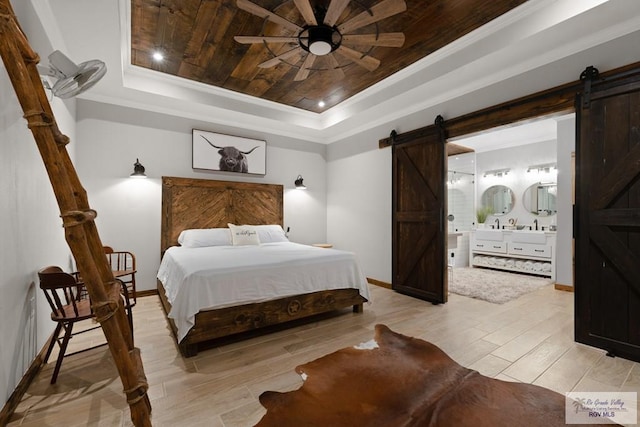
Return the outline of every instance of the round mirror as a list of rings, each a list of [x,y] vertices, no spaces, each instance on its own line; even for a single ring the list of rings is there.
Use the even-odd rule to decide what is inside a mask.
[[[513,209],[515,202],[515,196],[512,190],[508,187],[501,185],[495,185],[486,189],[482,195],[481,200],[481,205],[488,208],[493,211],[492,215],[499,216],[507,214]]]
[[[526,211],[539,216],[551,216],[557,214],[556,194],[557,196],[557,187],[556,183],[541,183],[539,182],[532,185],[526,189],[523,195],[523,203]]]

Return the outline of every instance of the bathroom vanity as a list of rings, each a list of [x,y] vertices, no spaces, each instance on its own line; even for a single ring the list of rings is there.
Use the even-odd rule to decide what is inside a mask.
[[[556,274],[556,262],[555,258],[556,232],[544,231],[479,229],[471,232],[470,241],[469,262],[472,267],[482,267],[543,276],[555,280]]]

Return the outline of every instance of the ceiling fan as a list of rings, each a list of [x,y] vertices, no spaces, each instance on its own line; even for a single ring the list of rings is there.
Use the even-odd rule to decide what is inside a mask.
[[[237,42],[245,44],[296,43],[299,45],[258,65],[262,68],[269,68],[305,52],[308,54],[293,80],[300,81],[307,78],[317,57],[326,56],[331,68],[345,75],[333,53],[337,54],[343,58],[349,60],[370,71],[375,70],[381,64],[378,59],[347,46],[370,46],[401,47],[404,43],[405,37],[402,32],[382,33],[376,32],[367,34],[349,34],[354,31],[407,10],[405,0],[384,0],[342,23],[337,22],[349,4],[351,0],[331,0],[327,8],[319,7],[313,8],[309,0],[292,0],[306,24],[301,26],[248,0],[237,0],[237,7],[254,15],[276,24],[295,34],[291,36],[246,36],[240,35],[233,37]]]

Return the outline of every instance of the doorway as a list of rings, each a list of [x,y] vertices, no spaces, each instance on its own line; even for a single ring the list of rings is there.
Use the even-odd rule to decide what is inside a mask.
[[[448,198],[449,226],[449,232],[461,233],[454,239],[449,239],[455,247],[449,247],[447,257],[454,268],[463,268],[471,265],[469,246],[470,232],[479,226],[476,212],[485,205],[491,211],[486,220],[486,226],[505,230],[530,228],[555,232],[560,230],[553,255],[555,269],[553,279],[563,287],[572,288],[573,278],[571,269],[572,249],[571,245],[572,213],[571,195],[573,184],[571,178],[571,155],[575,146],[573,127],[575,123],[575,114],[569,114],[562,116],[545,117],[522,123],[487,130],[475,135],[449,139],[448,142],[473,149],[473,153],[448,156],[449,178],[447,182]],[[464,191],[464,181],[459,171],[473,174],[473,189]],[[459,208],[470,192],[472,201],[463,208],[472,216],[471,221],[466,221]]]

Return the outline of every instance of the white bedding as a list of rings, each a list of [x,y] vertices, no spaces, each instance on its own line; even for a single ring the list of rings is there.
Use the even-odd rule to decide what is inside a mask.
[[[172,306],[169,317],[173,319],[178,329],[178,342],[184,338],[195,322],[195,314],[204,309],[212,309],[257,302],[299,294],[310,293],[321,290],[345,288],[356,288],[363,297],[370,301],[366,279],[359,267],[353,253],[339,250],[322,248],[287,242],[245,246],[217,246],[193,248],[171,247],[165,252],[157,276],[163,285],[168,299]]]

